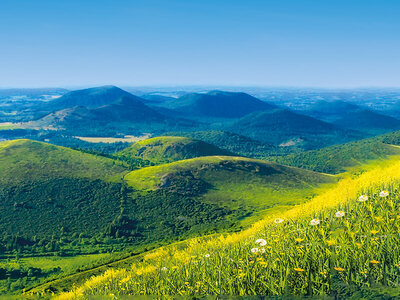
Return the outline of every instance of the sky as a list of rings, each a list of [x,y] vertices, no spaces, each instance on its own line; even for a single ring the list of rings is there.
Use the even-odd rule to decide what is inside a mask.
[[[396,0],[229,0],[128,0],[0,0],[0,87],[50,87],[91,86],[107,84],[126,86],[228,85],[232,86],[297,87],[400,87],[400,1]]]

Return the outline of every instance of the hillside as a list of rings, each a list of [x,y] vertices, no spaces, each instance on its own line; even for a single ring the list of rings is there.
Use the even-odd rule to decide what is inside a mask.
[[[0,171],[2,175],[0,178],[0,184],[5,186],[31,182],[44,181],[56,178],[73,178],[104,179],[125,172],[128,168],[122,163],[103,157],[96,156],[67,148],[52,145],[40,142],[28,140],[12,140],[8,141],[0,142]]]
[[[130,133],[134,132],[139,134],[148,131],[164,130],[167,128],[175,129],[194,125],[194,122],[165,116],[152,109],[134,97],[128,96],[122,96],[113,102],[113,103],[94,108],[89,108],[82,106],[76,106],[59,110],[48,114],[37,120],[26,123],[25,126],[29,128],[59,129],[71,131],[73,134],[106,135],[104,134],[114,135],[123,132]]]
[[[265,158],[271,156],[280,155],[288,152],[287,147],[281,147],[266,143],[238,134],[230,132],[217,130],[209,130],[205,131],[195,131],[170,133],[166,133],[165,135],[178,136],[184,136],[203,141],[239,155],[256,158]]]
[[[385,132],[398,130],[400,127],[400,120],[394,118],[362,107],[352,103],[338,100],[334,101],[319,101],[301,111],[301,113],[336,125],[343,128],[360,131],[373,134],[380,134]]]
[[[116,154],[117,157],[126,159],[127,160],[138,158],[148,161],[155,165],[164,163],[168,163],[180,160],[203,156],[224,155],[232,155],[228,151],[220,149],[213,145],[197,140],[185,137],[162,136],[148,139],[137,142],[127,148]]]
[[[193,93],[185,95],[177,99],[166,102],[165,107],[186,116],[214,117],[215,118],[237,118],[256,111],[270,110],[277,107],[275,105],[267,103],[245,93],[239,93],[219,91],[213,91],[206,93]]]
[[[240,216],[240,218],[259,215],[261,211],[284,209],[288,206],[294,205],[306,197],[313,195],[319,186],[326,183],[331,183],[335,181],[334,177],[308,171],[253,159],[238,157],[216,156],[189,159],[133,171],[125,176],[125,180],[129,186],[144,193],[157,191],[163,193],[182,195],[224,208],[236,211],[232,218],[232,222]]]
[[[94,108],[110,104],[115,102],[123,97],[129,97],[133,101],[137,103],[141,102],[140,98],[133,95],[115,86],[103,86],[91,88],[72,91],[48,103],[48,110],[54,111],[77,106],[83,106],[89,108]]]
[[[354,167],[360,166],[372,160],[383,160],[393,155],[400,155],[400,148],[389,145],[381,141],[394,142],[395,137],[391,134],[389,134],[384,136],[357,141],[341,145],[336,145],[322,149],[287,155],[287,156],[276,157],[272,158],[276,162],[291,166],[293,166],[320,172],[335,174],[344,172]]]
[[[342,116],[332,123],[344,128],[366,132],[375,134],[379,134],[387,132],[399,130],[400,128],[400,120],[396,119],[392,117],[383,115],[369,110],[364,109],[360,109],[350,112],[345,112]]]
[[[391,160],[383,167],[376,167],[364,173],[345,178],[335,186],[306,203],[284,212],[280,211],[266,217],[247,230],[225,236],[213,236],[191,240],[186,243],[158,249],[132,260],[132,265],[121,269],[109,269],[100,275],[89,279],[78,287],[71,287],[71,291],[60,295],[57,299],[78,299],[98,295],[114,294],[123,297],[127,295],[183,295],[197,297],[226,294],[235,295],[267,295],[278,299],[287,295],[295,295],[299,298],[322,297],[334,295],[339,299],[397,299],[399,294],[399,285],[396,278],[400,275],[398,266],[399,242],[398,228],[400,220],[397,216],[399,201],[398,189],[400,180],[400,163],[396,160]],[[57,284],[46,287],[57,289]]]
[[[335,144],[343,143],[366,136],[357,132],[342,129],[336,126],[316,119],[308,116],[301,115],[285,109],[277,109],[266,112],[256,112],[241,118],[226,129],[233,132],[258,140],[269,143],[288,147],[292,146],[307,149],[313,149]]]

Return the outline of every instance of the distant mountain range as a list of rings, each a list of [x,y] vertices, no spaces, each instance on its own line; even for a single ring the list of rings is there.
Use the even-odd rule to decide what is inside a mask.
[[[283,109],[274,104],[263,101],[245,93],[236,92],[212,91],[205,93],[192,93],[176,98],[150,94],[144,95],[147,99],[135,96],[115,86],[104,86],[70,92],[54,100],[45,103],[41,108],[42,116],[28,123],[28,127],[66,130],[83,134],[100,136],[120,134],[138,134],[149,133],[157,135],[175,131],[184,132],[217,130],[235,133],[275,147],[309,149],[314,149],[367,137],[376,134],[400,129],[400,120],[379,113],[345,101],[319,101],[300,111],[293,111],[289,109]]]

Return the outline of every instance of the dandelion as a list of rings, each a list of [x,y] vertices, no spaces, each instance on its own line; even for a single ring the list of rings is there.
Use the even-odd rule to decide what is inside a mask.
[[[341,272],[345,270],[344,268],[338,267],[334,267],[335,270]]]
[[[259,239],[254,242],[260,246],[265,246],[267,244],[266,240],[262,239]]]
[[[210,254],[205,254],[204,256],[205,258],[209,258],[210,256]]]
[[[360,202],[364,202],[368,200],[368,196],[366,195],[361,195],[360,197],[359,195],[358,201]]]
[[[370,263],[373,264],[379,264],[380,262],[376,260],[371,260]]]
[[[300,238],[296,238],[295,241],[299,243],[303,241],[305,239]]]
[[[285,220],[281,218],[276,218],[274,221],[274,223],[279,224],[283,222]]]
[[[338,218],[340,218],[345,216],[345,212],[343,211],[338,211],[335,213],[335,217]]]
[[[313,219],[310,221],[310,225],[315,226],[320,224],[320,220],[318,219]]]
[[[259,250],[258,248],[252,248],[251,251],[252,253],[256,253],[260,251]]]
[[[379,196],[382,197],[387,197],[389,194],[390,193],[386,190],[384,190],[380,192]]]
[[[305,270],[301,268],[292,268],[297,272],[304,272]]]
[[[328,240],[326,241],[328,245],[329,246],[335,245],[336,242],[333,240]]]
[[[370,233],[372,234],[376,234],[380,231],[376,230],[371,230]]]

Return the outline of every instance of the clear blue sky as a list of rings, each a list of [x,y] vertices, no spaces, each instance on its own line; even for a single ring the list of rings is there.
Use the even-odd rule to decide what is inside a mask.
[[[0,0],[0,87],[97,85],[108,84],[136,86],[147,85],[235,85],[345,87],[372,86],[400,86],[400,0],[274,0],[255,1],[249,0],[182,0],[144,1],[104,0]]]

